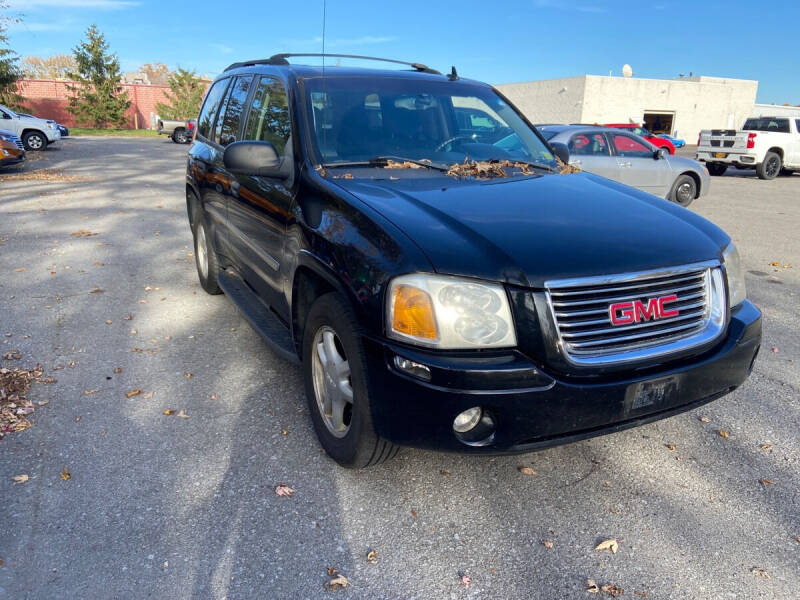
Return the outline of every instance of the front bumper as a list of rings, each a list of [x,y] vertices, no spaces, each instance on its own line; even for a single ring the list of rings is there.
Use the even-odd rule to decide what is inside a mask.
[[[449,451],[496,454],[529,451],[614,432],[664,418],[702,405],[730,392],[745,381],[750,372],[761,343],[761,313],[752,303],[746,301],[733,312],[725,335],[715,347],[703,354],[643,375],[636,371],[615,374],[612,380],[589,381],[585,378],[573,381],[563,376],[556,378],[544,372],[523,355],[515,351],[481,357],[434,354],[370,338],[364,340],[371,389],[373,422],[379,435],[400,445]],[[482,446],[470,446],[459,440],[452,428],[454,416],[473,406],[480,406],[491,415],[496,427],[492,441]],[[395,354],[429,366],[432,376],[429,383],[407,375],[394,366]],[[667,393],[648,404],[633,393],[644,382],[663,383]]]
[[[26,157],[25,151],[17,148],[12,144],[4,144],[0,149],[0,166],[8,166],[20,163],[24,161]]]
[[[61,132],[57,129],[50,129],[48,128],[45,133],[49,143],[53,143],[61,140]]]

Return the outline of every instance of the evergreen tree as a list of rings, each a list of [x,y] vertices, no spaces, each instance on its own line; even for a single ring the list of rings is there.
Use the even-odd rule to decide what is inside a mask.
[[[77,66],[76,70],[67,76],[77,83],[70,88],[74,94],[70,99],[68,110],[73,114],[80,123],[100,128],[110,125],[123,126],[126,122],[125,112],[131,103],[120,85],[121,77],[118,55],[109,53],[107,41],[94,24],[87,29],[86,39],[72,50]]]
[[[194,71],[188,71],[179,67],[177,71],[170,75],[168,81],[170,92],[165,92],[168,103],[157,103],[156,108],[160,116],[167,119],[185,119],[196,118],[199,112],[201,102],[207,85],[198,77]]]
[[[22,75],[18,65],[18,57],[16,53],[8,47],[8,40],[5,34],[7,23],[17,21],[4,15],[0,15],[0,103],[13,108],[22,108],[22,104],[23,98],[17,93],[17,82]],[[0,9],[5,10],[8,8],[5,2],[0,1]]]

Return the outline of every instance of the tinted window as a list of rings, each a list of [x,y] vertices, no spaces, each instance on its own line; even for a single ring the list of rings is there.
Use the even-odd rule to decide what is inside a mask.
[[[797,119],[795,122],[796,128],[798,133],[799,131],[800,133],[800,119]]]
[[[288,109],[287,93],[281,82],[265,77],[260,80],[254,95],[244,135],[244,139],[270,142],[275,148],[280,156],[284,155],[286,146],[291,134],[291,122]]]
[[[785,118],[777,118],[764,117],[760,118],[755,118],[747,119],[743,128],[744,130],[751,131],[780,132],[785,133],[790,133],[789,119]]]
[[[223,111],[220,114],[225,116],[218,119],[214,141],[225,147],[237,139],[241,117],[244,110],[252,79],[252,75],[243,77],[237,77],[234,83],[230,88],[226,98]]]
[[[604,136],[599,133],[589,134],[577,134],[572,137],[568,145],[571,155],[608,156],[609,152],[608,145]]]
[[[198,134],[204,137],[208,138],[213,127],[220,104],[229,81],[227,77],[214,83],[208,92],[198,120]]]
[[[614,134],[610,134],[615,151],[618,156],[633,157],[642,157],[651,158],[654,150],[643,144],[645,143],[633,137],[622,134]]]
[[[546,130],[540,130],[540,132],[544,138],[544,139],[549,141],[552,138],[559,133],[558,131]]]

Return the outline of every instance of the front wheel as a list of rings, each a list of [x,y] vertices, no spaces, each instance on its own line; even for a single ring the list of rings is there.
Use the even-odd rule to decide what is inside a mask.
[[[706,166],[708,170],[710,175],[715,176],[721,176],[727,171],[728,165],[721,163],[707,163]]]
[[[36,131],[28,131],[22,137],[23,147],[28,151],[42,151],[46,149],[48,142],[47,138],[43,133]]]
[[[304,327],[303,344],[303,376],[308,405],[315,431],[323,448],[336,462],[345,467],[358,469],[377,465],[396,455],[399,447],[380,437],[374,429],[371,413],[372,396],[364,350],[355,315],[345,300],[338,293],[328,293],[318,298],[311,307]]]
[[[756,171],[757,175],[760,179],[769,180],[775,179],[779,173],[782,167],[782,161],[780,155],[774,152],[767,152],[762,162],[756,166]]]
[[[697,185],[694,179],[690,176],[685,174],[678,177],[674,184],[670,193],[668,199],[684,207],[688,207],[697,195]]]

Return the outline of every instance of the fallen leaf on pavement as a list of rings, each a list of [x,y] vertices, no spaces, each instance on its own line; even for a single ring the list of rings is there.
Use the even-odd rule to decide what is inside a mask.
[[[375,564],[378,558],[378,554],[375,550],[371,550],[367,553],[366,558],[367,562],[371,564]]]
[[[587,587],[587,588],[586,592],[591,593],[599,593],[600,589],[596,583],[593,579],[587,579],[585,583]]]
[[[717,430],[718,435],[726,439],[730,437],[728,432],[725,430]]]
[[[605,584],[600,588],[604,593],[608,594],[613,597],[619,596],[624,594],[624,589],[620,587],[613,584]]]
[[[187,414],[182,410],[180,410],[177,414],[176,416],[185,419],[191,417]]]
[[[105,320],[105,324],[110,325],[114,322],[111,320]]]
[[[123,317],[123,320],[125,320],[129,321],[134,319],[134,315],[131,313],[126,316]]]
[[[544,546],[549,549],[552,549],[554,546],[553,542],[549,540],[544,540],[540,543]]]
[[[90,237],[98,235],[96,232],[94,232],[84,229],[80,229],[71,233],[70,235],[74,237]]]
[[[275,489],[275,495],[283,497],[291,497],[295,490],[280,482]]]
[[[704,423],[709,423],[711,419],[709,417],[705,416],[701,416],[700,418],[699,416],[699,420]]]
[[[11,350],[3,355],[3,359],[8,360],[17,360],[21,359],[22,355],[21,351],[17,350]]]
[[[26,474],[19,474],[21,475],[14,476],[13,475],[12,480],[19,484],[27,482],[29,480],[29,476]]]
[[[771,578],[770,574],[765,570],[767,569],[757,567],[753,567],[752,569],[751,567],[751,572],[757,576],[766,579],[771,579]]]
[[[211,400],[214,401],[218,400],[218,398],[216,394],[211,394],[210,397]]]
[[[616,555],[618,548],[618,542],[616,538],[611,538],[613,539],[608,539],[602,542],[596,546],[595,551],[609,550]]]
[[[25,268],[16,268],[15,267],[14,272],[24,272],[25,270]]]
[[[173,415],[175,412],[175,410],[173,409],[167,409],[163,411],[163,414],[169,416]]]
[[[771,350],[772,353],[779,353],[779,349],[776,347],[772,347]]]
[[[761,449],[766,451],[772,449],[773,446],[770,444],[761,444],[760,447]]]
[[[331,579],[323,585],[324,591],[333,591],[345,588],[351,585],[347,579],[336,569],[328,566],[327,572]]]
[[[537,472],[531,468],[526,466],[521,466],[517,468],[519,469],[518,470],[521,474],[530,476],[537,475]]]
[[[87,389],[82,392],[86,395],[92,395],[98,392],[100,390],[98,389]]]
[[[668,450],[673,451],[677,450],[676,449],[676,446],[673,444],[665,444],[665,446]]]
[[[117,367],[112,371],[116,374],[118,374],[122,373],[122,369],[121,367]]]
[[[96,260],[93,264],[93,266],[100,267],[104,266],[104,263],[97,261]]]
[[[66,466],[65,466],[63,470],[60,474],[60,477],[65,481],[69,480],[71,477],[71,475]]]
[[[774,485],[772,486],[778,485],[773,481],[769,479],[763,478],[759,480],[759,482],[764,488],[768,485]]]
[[[185,378],[189,379],[193,378],[193,374],[188,372],[185,372],[184,375]]]
[[[471,579],[467,574],[462,571],[458,571],[458,576],[465,587],[469,587],[471,583]]]
[[[281,433],[283,436],[287,436],[289,432],[288,431],[287,429],[281,429]]]
[[[93,287],[89,292],[91,294],[100,294],[104,293],[105,290],[101,288],[97,287]]]
[[[142,394],[143,390],[139,388],[135,388],[137,389],[132,389],[125,393],[126,398],[130,399],[131,398],[138,395]]]
[[[410,512],[413,518],[417,518],[417,511],[415,509],[411,509]]]
[[[150,399],[153,397],[154,393],[155,392],[151,391],[144,394],[144,399]]]
[[[444,476],[448,476],[451,474],[448,471],[444,470],[440,470],[440,475]]]

